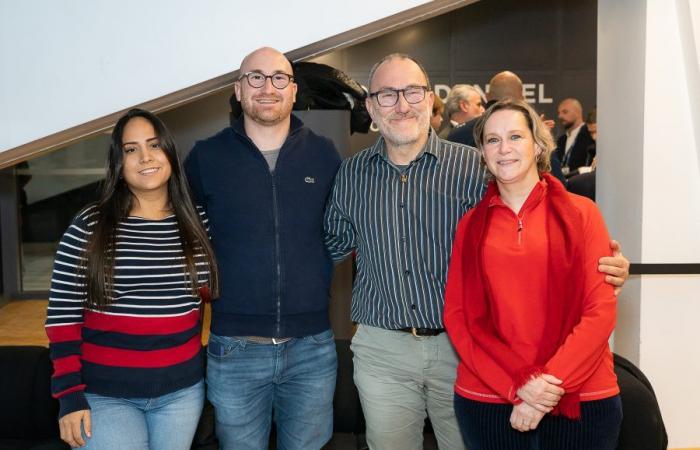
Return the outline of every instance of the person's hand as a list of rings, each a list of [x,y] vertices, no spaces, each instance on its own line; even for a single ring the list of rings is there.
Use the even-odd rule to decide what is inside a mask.
[[[536,429],[540,421],[544,417],[545,413],[541,412],[524,402],[514,406],[510,418],[511,427],[521,432],[525,432]]]
[[[563,381],[551,375],[547,374],[543,374],[535,378],[532,378],[517,391],[517,396],[532,407],[543,413],[549,413],[557,404],[566,391],[559,386]]]
[[[73,448],[81,447],[85,446],[85,441],[82,436],[81,429],[81,423],[88,438],[91,437],[91,423],[90,410],[80,410],[65,415],[59,419],[60,436],[62,440],[69,444]]]
[[[542,114],[541,113],[540,118],[545,126],[550,130],[552,130],[555,126],[555,121],[552,119],[546,119],[544,114]]]
[[[614,294],[618,295],[622,287],[629,276],[629,272],[630,262],[622,255],[620,243],[611,239],[610,247],[613,252],[613,257],[601,257],[599,260],[598,270],[606,274],[605,281],[615,287]]]

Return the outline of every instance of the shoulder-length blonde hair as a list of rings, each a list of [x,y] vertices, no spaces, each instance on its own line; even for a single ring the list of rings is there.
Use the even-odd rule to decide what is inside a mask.
[[[494,104],[486,110],[484,114],[480,117],[475,125],[474,132],[474,136],[477,148],[483,152],[483,141],[485,124],[495,112],[502,110],[511,110],[520,112],[523,116],[533,137],[535,145],[541,149],[541,152],[537,155],[536,160],[537,168],[539,173],[550,172],[551,168],[550,158],[552,151],[556,148],[549,128],[544,124],[542,120],[529,104],[522,100],[517,100],[505,99]],[[481,164],[486,167],[482,154]]]

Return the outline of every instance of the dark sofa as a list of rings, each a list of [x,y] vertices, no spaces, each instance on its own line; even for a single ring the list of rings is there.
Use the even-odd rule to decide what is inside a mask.
[[[70,448],[60,440],[57,420],[58,404],[50,395],[50,379],[52,370],[48,348],[37,346],[5,346],[0,349],[0,396],[3,400],[3,407],[0,416],[0,450],[62,450]]]

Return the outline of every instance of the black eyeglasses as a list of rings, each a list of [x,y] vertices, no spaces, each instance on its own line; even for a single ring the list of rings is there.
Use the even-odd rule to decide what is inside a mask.
[[[399,93],[401,93],[408,104],[414,104],[419,103],[424,100],[425,95],[428,90],[428,86],[410,86],[403,89],[395,89],[387,88],[369,94],[370,97],[375,97],[379,105],[385,107],[395,106],[399,98]]]
[[[266,75],[258,71],[251,71],[240,75],[239,80],[245,77],[249,85],[254,88],[260,88],[264,86],[268,78],[270,79],[273,86],[278,89],[283,89],[287,87],[294,78],[292,75],[282,72],[278,72],[271,75]]]

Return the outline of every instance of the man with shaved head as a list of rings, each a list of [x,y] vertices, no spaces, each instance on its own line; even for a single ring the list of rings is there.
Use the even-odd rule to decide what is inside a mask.
[[[429,415],[440,450],[464,449],[453,407],[454,389],[458,359],[445,332],[443,320],[444,292],[454,233],[459,219],[482,198],[484,190],[484,172],[478,151],[474,148],[440,139],[429,125],[434,96],[427,74],[418,61],[405,54],[391,54],[379,61],[370,72],[367,108],[381,135],[375,144],[341,163],[329,201],[325,219],[326,243],[334,259],[338,261],[355,250],[357,259],[357,273],[353,288],[352,319],[359,324],[352,341],[354,376],[366,421],[367,443],[372,450],[422,450],[424,419]],[[629,263],[619,256],[603,259],[604,271],[616,276],[611,282],[623,284]]]
[[[489,87],[489,91],[487,94],[488,101],[496,101],[508,98],[515,99],[523,99],[523,85],[521,80],[515,73],[508,71],[505,71],[498,73],[490,80]]]
[[[243,114],[227,128],[212,137],[197,143],[186,160],[185,167],[196,202],[207,210],[208,224],[220,272],[221,296],[212,302],[211,334],[208,347],[207,394],[215,408],[216,432],[222,449],[268,449],[272,417],[276,425],[278,449],[319,450],[332,436],[332,407],[337,365],[335,346],[328,315],[329,294],[333,265],[324,245],[322,225],[325,206],[340,159],[331,141],[315,134],[291,113],[297,89],[291,65],[282,53],[272,48],[260,48],[243,59],[234,89]]]
[[[558,138],[557,143],[557,148],[555,152],[561,161],[565,171],[572,173],[582,166],[586,166],[590,158],[591,161],[595,154],[589,155],[588,150],[594,143],[594,141],[585,125],[583,118],[582,106],[578,100],[574,98],[567,98],[560,102],[558,109],[558,117],[560,122],[566,133]]]

